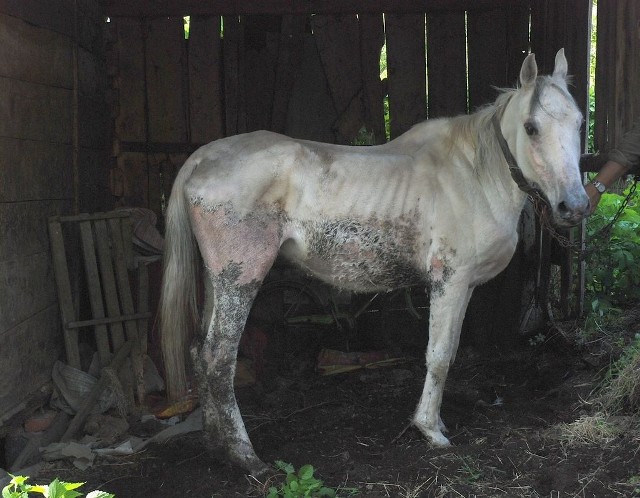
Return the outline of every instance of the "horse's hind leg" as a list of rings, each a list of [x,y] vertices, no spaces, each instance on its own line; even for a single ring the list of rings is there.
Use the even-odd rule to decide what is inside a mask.
[[[263,279],[275,259],[278,249],[277,231],[265,229],[263,223],[260,230],[242,222],[232,227],[227,223],[217,223],[213,214],[205,217],[193,217],[195,231],[206,268],[207,288],[208,293],[206,307],[212,311],[208,323],[203,322],[203,331],[191,350],[195,373],[197,378],[203,415],[204,430],[213,450],[223,452],[231,461],[253,474],[260,474],[269,469],[257,456],[250,441],[235,398],[233,383],[239,342],[253,301]]]
[[[224,273],[217,275],[208,275],[214,295],[211,320],[202,339],[192,349],[193,362],[198,383],[203,416],[204,430],[209,440],[212,450],[224,452],[229,459],[251,473],[258,474],[266,470],[266,466],[256,455],[248,436],[235,398],[233,382],[235,374],[238,344],[254,297],[257,292],[258,284],[236,285],[233,277]]]

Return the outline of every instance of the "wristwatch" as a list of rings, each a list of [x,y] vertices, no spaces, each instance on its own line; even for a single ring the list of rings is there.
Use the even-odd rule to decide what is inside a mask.
[[[603,194],[606,190],[606,186],[601,182],[597,180],[595,180],[591,182],[592,184],[600,194]]]

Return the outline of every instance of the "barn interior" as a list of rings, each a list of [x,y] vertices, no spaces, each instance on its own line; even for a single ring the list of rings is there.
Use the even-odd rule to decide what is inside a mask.
[[[564,47],[572,77],[572,92],[584,116],[593,115],[594,129],[582,128],[584,154],[590,132],[598,155],[585,155],[582,171],[594,171],[640,114],[640,37],[638,33],[640,7],[635,0],[601,0],[597,2],[597,45],[592,47],[592,2],[588,0],[261,0],[49,0],[10,0],[0,3],[0,228],[0,440],[6,437],[10,427],[50,401],[56,361],[87,371],[94,351],[102,367],[147,353],[161,371],[156,318],[165,210],[175,176],[188,155],[202,145],[222,137],[263,129],[311,140],[343,144],[374,145],[396,138],[421,120],[472,112],[495,99],[498,89],[515,86],[524,56],[533,51],[541,73],[551,72],[557,50]],[[583,314],[584,268],[569,249],[561,247],[543,227],[531,205],[522,214],[519,248],[506,271],[476,291],[464,321],[463,341],[475,347],[513,344],[548,322],[547,303],[552,298],[559,317]],[[389,328],[408,330],[402,340],[408,349],[426,344],[423,292],[392,296],[369,315],[370,297],[330,296],[328,290],[285,267],[277,267],[271,279],[273,292],[254,315],[258,327],[284,318],[269,311],[287,304],[301,284],[307,296],[295,334],[280,338],[273,362],[320,347],[346,352],[389,346]],[[132,380],[131,397],[144,400],[139,378]],[[323,339],[300,329],[330,327]],[[588,244],[581,229],[570,234],[574,242]],[[351,321],[361,309],[363,313],[355,334]],[[590,73],[591,54],[596,56],[595,81]],[[277,281],[294,281],[283,291]],[[319,322],[333,316],[333,328]]]

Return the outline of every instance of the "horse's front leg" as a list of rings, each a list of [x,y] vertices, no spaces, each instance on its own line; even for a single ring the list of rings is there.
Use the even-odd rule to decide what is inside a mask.
[[[455,358],[459,342],[462,323],[467,306],[473,289],[469,287],[468,279],[454,275],[449,282],[443,282],[441,286],[432,289],[431,294],[429,337],[426,356],[427,373],[422,395],[413,420],[414,425],[436,446],[447,446],[451,443],[443,434],[446,428],[440,417],[440,410],[444,388],[449,368]]]
[[[212,313],[208,325],[191,351],[203,412],[203,427],[212,451],[222,453],[234,463],[252,474],[256,475],[266,472],[269,468],[257,456],[250,441],[237,404],[234,391],[234,382],[238,345],[250,308],[259,286],[255,283],[238,285],[233,277],[233,272],[227,276],[224,271],[221,275],[209,275],[207,303]]]

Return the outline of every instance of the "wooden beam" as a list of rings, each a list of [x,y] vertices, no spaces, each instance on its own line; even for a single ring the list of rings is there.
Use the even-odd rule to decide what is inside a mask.
[[[417,13],[459,10],[481,10],[501,8],[513,8],[517,6],[529,6],[529,0],[352,0],[348,2],[341,0],[107,0],[105,8],[107,17],[150,17],[196,15],[234,15],[257,14],[338,14],[361,13]]]

